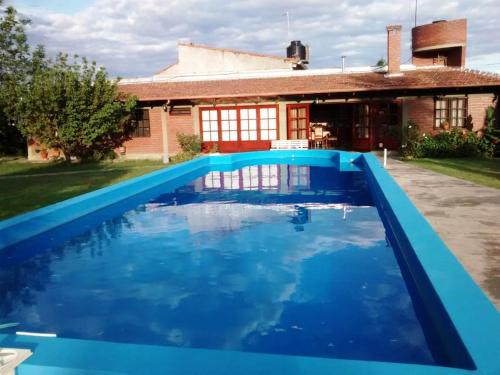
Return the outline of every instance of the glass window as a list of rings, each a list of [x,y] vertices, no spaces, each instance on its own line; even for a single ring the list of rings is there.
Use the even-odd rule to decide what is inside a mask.
[[[202,110],[202,141],[218,141],[219,136],[218,133],[218,110]]]
[[[276,140],[278,137],[278,115],[276,107],[270,107],[257,106],[253,108],[229,108],[201,109],[201,119],[202,141],[226,141],[224,142],[240,141]]]
[[[290,139],[308,139],[307,109],[306,105],[299,107],[294,107],[289,109],[289,123]]]
[[[221,127],[222,141],[237,141],[238,139],[237,113],[237,109],[223,109],[220,111],[221,115]]]
[[[240,135],[242,141],[246,141],[250,140],[253,141],[257,140],[257,113],[256,109],[252,108],[253,109],[240,109]]]
[[[358,112],[356,117],[356,121],[354,126],[355,128],[355,137],[358,139],[366,139],[370,138],[370,104],[362,104],[358,106]]]
[[[132,136],[133,138],[142,137],[150,137],[150,127],[149,114],[149,110],[140,108],[140,109],[135,110],[134,114],[132,117],[132,123],[135,128]]]
[[[443,124],[448,121],[448,101],[445,99],[436,99],[435,104],[435,127],[438,128],[442,127]]]
[[[464,127],[467,115],[466,110],[465,98],[454,98],[450,100],[450,125],[456,127]]]
[[[260,108],[260,136],[261,140],[277,140],[277,117],[276,108]]]
[[[435,101],[435,128],[442,128],[446,122],[452,127],[463,127],[465,124],[467,116],[467,98],[437,98]]]

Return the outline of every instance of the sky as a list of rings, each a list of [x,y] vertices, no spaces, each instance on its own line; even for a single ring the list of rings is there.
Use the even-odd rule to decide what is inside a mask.
[[[414,24],[414,12],[415,0],[351,0],[347,1],[327,0],[289,0],[285,1],[259,0],[89,0],[6,0],[6,5],[14,5],[22,15],[33,20],[27,30],[31,45],[43,44],[51,56],[60,51],[87,57],[106,67],[111,76],[129,77],[150,76],[176,60],[176,46],[179,41],[284,56],[289,41],[297,39],[310,46],[310,68],[340,67],[342,55],[346,55],[346,67],[374,65],[380,57],[386,57],[386,24],[401,24],[403,28],[402,63],[410,63],[410,31]],[[437,19],[468,18],[467,67],[500,73],[500,22],[500,0],[459,0],[453,1],[418,0],[417,24],[425,24]],[[290,16],[290,31],[287,30],[286,11]]]

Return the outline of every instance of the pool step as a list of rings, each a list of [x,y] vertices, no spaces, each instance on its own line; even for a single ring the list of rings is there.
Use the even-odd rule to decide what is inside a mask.
[[[5,375],[15,375],[15,368],[32,355],[32,351],[24,349],[6,348],[0,348],[0,374]]]

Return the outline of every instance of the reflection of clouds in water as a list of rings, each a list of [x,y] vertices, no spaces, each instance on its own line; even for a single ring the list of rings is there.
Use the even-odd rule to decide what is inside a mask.
[[[244,314],[249,317],[246,322],[240,322],[241,326],[234,326],[230,334],[226,334],[226,347],[238,347],[243,337],[256,330],[263,332],[278,324],[283,307],[282,303],[289,301],[296,292],[301,276],[301,264],[306,260],[323,253],[328,254],[345,248],[354,246],[366,249],[377,245],[384,236],[384,229],[376,219],[376,212],[372,209],[372,214],[365,208],[355,208],[351,216],[355,223],[341,220],[341,204],[332,217],[332,211],[318,212],[312,221],[326,219],[317,229],[313,228],[305,236],[301,234],[296,243],[291,242],[282,252],[267,243],[263,244],[269,252],[264,260],[255,264],[250,270],[239,273],[227,273],[227,269],[219,269],[220,273],[211,272],[211,278],[217,279],[217,292],[231,296],[248,290],[248,286],[253,283],[266,284],[266,293],[260,291],[258,298],[254,299],[251,308],[252,314]],[[191,233],[195,234],[200,230],[199,222],[203,222],[203,231],[215,233],[219,230],[225,230],[239,226],[242,221],[247,225],[259,226],[259,232],[253,234],[259,238],[269,238],[270,234],[265,232],[273,230],[260,225],[264,223],[271,223],[282,220],[295,211],[295,205],[273,205],[261,206],[234,204],[210,204],[209,217],[198,217],[193,231],[191,218],[196,217],[196,205],[192,205],[163,207],[160,211],[165,222],[152,230],[160,232],[171,215],[177,221],[184,215]],[[232,247],[228,253],[237,258],[253,251],[245,241],[249,240],[244,236],[243,240],[231,241]],[[227,211],[235,213],[229,226],[226,221],[218,219]],[[307,295],[300,295],[301,303],[307,302]],[[276,233],[277,238],[288,235],[293,233]],[[189,334],[189,328],[183,333],[186,338]],[[314,205],[318,208],[325,209],[320,205]],[[140,220],[141,225],[149,225]],[[130,217],[129,222],[136,223]],[[284,283],[285,278],[291,282]],[[358,216],[358,210],[363,211]],[[276,270],[281,270],[282,274]]]
[[[218,201],[216,202],[192,203],[180,205],[172,205],[168,206],[160,203],[149,203],[144,206],[145,211],[163,213],[165,216],[153,223],[143,222],[142,212],[132,211],[126,215],[140,218],[134,224],[133,231],[137,231],[143,234],[148,233],[159,233],[169,230],[185,230],[184,223],[179,223],[177,218],[186,219],[190,233],[219,230],[229,231],[236,230],[247,224],[271,222],[284,214],[294,214],[299,207],[312,211],[317,210],[344,210],[345,204],[327,203],[282,204],[270,204],[260,205],[240,203],[232,201]],[[356,209],[367,208],[371,207],[357,206]]]
[[[25,320],[53,327],[55,332],[77,337],[144,342],[182,346],[208,347],[245,350],[249,342],[259,342],[252,334],[265,337],[297,331],[315,334],[306,328],[282,327],[284,315],[291,304],[317,303],[323,292],[306,289],[303,284],[305,265],[314,257],[330,255],[343,250],[366,249],[366,256],[371,256],[370,251],[385,248],[384,229],[374,208],[353,207],[345,221],[341,207],[311,206],[310,222],[303,223],[305,231],[297,233],[289,220],[297,205],[272,205],[260,206],[226,202],[154,207],[147,206],[145,210],[127,212],[116,235],[93,236],[77,244],[66,244],[67,261],[52,263],[52,272],[58,274],[58,283],[71,285],[71,291],[60,288],[39,294],[39,304],[32,309],[40,315],[38,319],[26,315]],[[400,291],[383,282],[367,291],[354,291],[366,306],[363,314],[373,322],[365,325],[376,335],[382,332],[376,321],[394,309],[406,311],[408,302],[389,306],[387,301]],[[51,310],[54,299],[59,298],[76,301],[72,293],[78,296],[78,308],[63,319],[58,320]],[[84,252],[78,256],[72,249],[76,248],[86,250],[100,237],[106,238],[107,247],[99,259],[95,260]],[[379,264],[389,276],[394,277],[393,264]],[[401,342],[415,340],[413,334],[400,334]],[[78,269],[76,258],[84,262],[84,266]],[[103,322],[102,316],[111,316],[110,322]]]
[[[263,206],[230,202],[205,202],[202,204],[188,204],[176,206],[166,206],[159,204],[147,204],[146,209],[150,212],[155,212],[154,218],[158,219],[160,217],[156,213],[162,214],[161,219],[153,222],[144,222],[142,216],[138,215],[139,218],[134,225],[134,230],[142,234],[149,233],[161,233],[171,230],[182,230],[188,229],[191,234],[206,231],[232,231],[237,230],[242,227],[243,223],[261,222],[260,223],[268,222],[279,216],[279,212],[275,216]],[[133,211],[128,213],[135,216],[135,212]]]
[[[171,344],[178,346],[188,346],[190,342],[186,342],[182,329],[174,328],[170,330],[169,330],[166,336],[167,336],[167,341]]]
[[[192,292],[185,290],[183,286],[168,284],[152,284],[148,283],[134,286],[133,290],[129,290],[125,289],[121,298],[132,294],[139,299],[161,301],[160,304],[168,305],[170,309],[176,309],[183,300],[191,296]]]
[[[296,303],[305,303],[315,298],[313,294],[297,291],[301,276],[302,262],[321,254],[327,254],[351,247],[369,249],[384,241],[385,233],[374,209],[360,208],[354,207],[347,221],[340,220],[342,213],[338,208],[335,216],[326,211],[313,216],[312,221],[327,219],[318,229],[313,229],[298,243],[287,243],[288,247],[281,252],[265,243],[266,258],[260,260],[244,271],[237,269],[217,268],[209,267],[209,278],[215,280],[212,285],[218,289],[214,294],[231,296],[248,291],[251,284],[264,284],[266,292],[259,290],[258,296],[253,296],[251,306],[228,318],[228,325],[225,329],[222,347],[233,348],[240,348],[242,340],[251,333],[257,331],[267,335],[267,331],[279,324],[285,303],[292,300]],[[134,218],[128,217],[136,233],[142,233],[142,229],[148,227],[147,232],[161,233],[167,228],[171,229],[168,223],[172,220],[177,222],[181,219],[186,220],[185,224],[180,226],[184,230],[188,227],[191,234],[199,234],[205,239],[203,232],[223,232],[222,237],[229,235],[226,231],[240,226],[242,222],[247,225],[259,226],[263,223],[274,223],[294,212],[294,205],[280,205],[279,210],[274,207],[237,204],[211,204],[209,211],[211,219],[202,215],[201,226],[189,220],[197,211],[194,205],[162,207],[154,212],[160,214],[163,221],[138,222],[141,227],[136,227]],[[376,295],[367,299],[368,309],[374,310],[367,315],[374,320],[379,319],[384,299],[390,297],[392,291],[390,285],[382,284],[378,286]],[[237,260],[254,250],[245,242],[249,238],[244,237],[243,240],[231,238],[231,249],[216,252]],[[175,345],[188,345],[184,342],[196,341],[197,332],[189,327],[175,328],[183,334],[176,336]],[[190,265],[203,266],[202,251],[208,251],[212,253],[218,250],[203,249],[190,257]],[[232,222],[218,220],[225,211],[238,212],[231,218]],[[186,286],[191,292],[184,292],[183,298],[188,298],[198,290],[198,285]],[[253,235],[261,238],[271,229],[259,227],[262,232]],[[212,244],[212,248],[227,244],[221,239],[217,245]],[[179,267],[176,271],[182,273],[186,271],[186,267]],[[294,234],[282,233],[276,237]],[[217,306],[212,306],[212,310],[219,311]],[[279,274],[278,270],[284,272],[285,276]],[[174,343],[170,338],[169,342]]]
[[[283,305],[280,303],[273,303],[269,300],[268,303],[261,303],[254,306],[251,314],[248,314],[248,319],[241,322],[241,325],[235,326],[229,334],[224,336],[224,343],[221,347],[226,349],[239,350],[243,349],[243,344],[242,346],[243,339],[253,332],[264,332],[278,323],[283,311]]]
[[[188,229],[190,234],[201,232],[234,231],[246,226],[274,222],[286,214],[294,214],[298,207],[305,207],[313,212],[317,210],[335,210],[342,211],[345,206],[341,204],[320,204],[316,203],[299,205],[291,204],[256,205],[231,202],[205,202],[201,204],[189,204],[177,206],[166,206],[159,204],[150,204],[146,206],[147,210],[156,213],[149,216],[149,221],[134,211],[127,213],[128,220],[131,224],[131,231],[141,235],[165,233]],[[329,226],[325,235],[319,234],[311,246],[317,248],[332,248],[337,249],[344,246],[353,245],[364,248],[369,248],[385,236],[384,227],[377,221],[378,217],[376,213],[369,215],[368,219],[359,219],[367,212],[374,211],[373,207],[351,207],[351,212],[347,221],[335,221],[335,225]],[[363,210],[363,215],[356,215],[357,210]],[[350,221],[354,214],[355,225]]]

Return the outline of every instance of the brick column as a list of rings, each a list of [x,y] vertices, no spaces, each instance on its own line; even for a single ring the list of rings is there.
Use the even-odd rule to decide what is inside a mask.
[[[161,118],[162,140],[162,152],[163,156],[162,156],[164,165],[169,163],[168,137],[167,124],[167,116],[166,112],[162,108],[161,113]]]
[[[387,53],[388,75],[400,73],[401,53],[401,25],[389,25],[386,27],[387,31]]]

